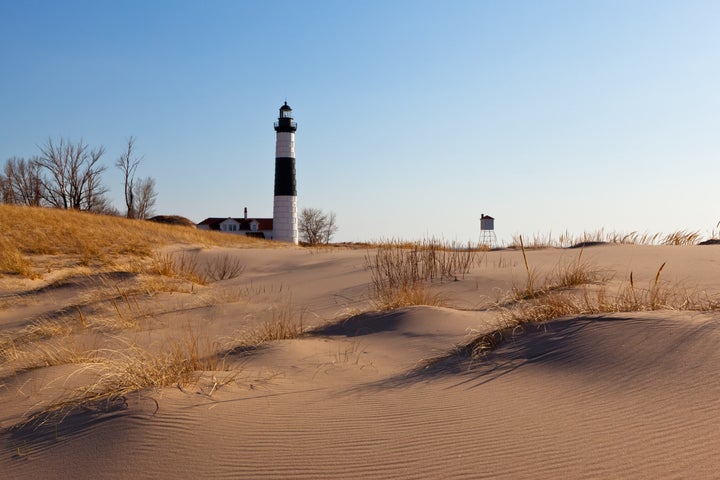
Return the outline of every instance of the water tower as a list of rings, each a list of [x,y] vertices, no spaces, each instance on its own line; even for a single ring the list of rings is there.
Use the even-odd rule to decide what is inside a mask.
[[[480,223],[481,232],[479,242],[482,245],[486,245],[490,248],[494,248],[497,247],[497,240],[496,235],[494,229],[494,218],[488,215],[481,214]]]

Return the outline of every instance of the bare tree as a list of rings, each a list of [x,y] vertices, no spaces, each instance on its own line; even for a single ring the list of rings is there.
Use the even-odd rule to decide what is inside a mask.
[[[43,195],[48,204],[59,208],[97,211],[101,210],[108,205],[105,196],[107,189],[101,184],[101,175],[105,169],[99,162],[104,152],[103,146],[92,150],[81,140],[75,144],[61,138],[60,143],[55,143],[49,138],[46,144],[40,147],[41,153],[37,160],[38,165],[47,173],[42,179]]]
[[[154,208],[156,201],[157,194],[155,190],[155,181],[152,177],[147,177],[136,182],[135,203],[134,211],[135,209],[136,218],[145,219],[150,217],[153,213],[152,209]]]
[[[136,214],[135,209],[136,205],[135,198],[135,172],[139,164],[141,159],[133,158],[133,149],[135,140],[132,136],[127,139],[127,148],[114,164],[119,169],[120,169],[124,176],[124,193],[126,208],[126,218],[136,218]]]
[[[133,151],[135,143],[135,138],[131,136],[127,140],[127,148],[114,164],[123,173],[124,179],[124,193],[126,208],[126,214],[127,218],[138,218],[142,219],[147,218],[151,215],[156,199],[157,195],[155,191],[155,180],[150,177],[136,180],[135,176],[138,165],[144,159],[133,156]]]
[[[92,212],[107,215],[120,216],[120,212],[112,204],[112,203],[104,193],[108,190],[97,183],[101,180],[100,176],[93,176],[88,184],[87,193],[86,209]],[[98,192],[102,192],[99,195]]]
[[[337,232],[336,217],[334,212],[324,213],[321,209],[307,208],[301,211],[299,222],[299,232],[301,241],[310,245],[323,244],[329,243],[333,236]]]
[[[12,157],[6,161],[4,168],[3,187],[2,198],[5,203],[13,203],[32,206],[40,206],[43,195],[40,167],[35,158],[28,161],[22,158]]]

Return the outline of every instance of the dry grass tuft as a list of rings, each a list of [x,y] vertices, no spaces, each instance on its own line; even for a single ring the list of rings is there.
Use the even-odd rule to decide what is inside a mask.
[[[420,305],[437,306],[446,306],[447,302],[445,296],[438,292],[430,292],[423,282],[419,282],[411,285],[389,288],[385,285],[380,286],[378,289],[376,285],[373,285],[374,304],[377,309],[382,310],[391,310],[408,306]]]
[[[110,319],[93,319],[88,323],[79,307],[78,312],[80,323],[82,328],[89,327],[98,328],[105,330],[127,329],[140,327],[140,320],[149,314],[142,309],[136,297],[131,291],[122,289],[115,287],[118,296],[110,299],[115,315],[110,317]]]
[[[155,253],[152,257],[149,266],[145,267],[140,266],[135,268],[146,273],[168,277],[184,279],[200,285],[206,285],[211,282],[226,280],[238,277],[243,272],[244,267],[238,258],[227,253],[219,257],[211,257],[204,266],[200,265],[198,252],[183,252],[169,253]]]
[[[551,274],[549,282],[551,289],[560,289],[601,282],[604,278],[601,271],[593,264],[583,259],[583,250],[581,249],[579,255],[575,260],[565,263],[560,263]]]
[[[700,232],[694,231],[679,230],[666,235],[663,239],[662,244],[667,245],[694,245],[698,244],[701,238]]]
[[[540,293],[528,298],[519,299],[500,309],[501,323],[503,327],[495,331],[478,336],[460,349],[471,353],[473,357],[483,355],[526,325],[532,323],[538,324],[559,318],[574,315],[589,315],[609,313],[667,310],[698,311],[711,311],[720,309],[720,302],[700,292],[688,290],[681,285],[662,281],[662,273],[666,264],[662,263],[647,286],[638,286],[631,271],[627,281],[622,283],[614,292],[609,292],[605,286],[592,286],[584,285],[581,290],[566,289],[561,291],[545,286],[539,289]]]
[[[113,403],[131,393],[150,388],[155,389],[170,386],[182,387],[192,384],[202,371],[231,371],[225,356],[218,353],[223,350],[220,345],[204,337],[197,336],[189,326],[185,331],[184,337],[170,341],[159,351],[151,351],[137,345],[126,342],[123,348],[83,349],[72,344],[56,346],[42,353],[42,357],[48,365],[56,365],[73,363],[82,365],[73,375],[87,375],[92,378],[92,382],[76,389],[63,399],[42,407],[30,416],[26,423],[38,425],[48,421],[60,421],[70,412],[82,406],[99,402]],[[234,377],[230,372],[222,382],[227,383]]]
[[[370,269],[372,294],[377,307],[382,310],[387,310],[412,305],[442,305],[446,302],[440,294],[430,293],[426,283],[435,281],[456,280],[468,273],[475,262],[478,249],[468,245],[464,247],[454,243],[447,244],[433,240],[414,243],[398,242],[391,241],[377,245],[374,255],[369,252],[365,255],[366,266]]]
[[[697,245],[701,238],[700,232],[696,231],[680,230],[667,234],[631,231],[627,232],[605,231],[603,228],[592,232],[586,232],[581,235],[574,235],[567,231],[556,236],[551,233],[545,234],[534,234],[530,239],[526,238],[524,244],[525,248],[530,249],[555,248],[566,248],[581,245],[609,243],[609,244],[648,245]],[[518,248],[521,242],[518,234],[512,236],[510,248]]]
[[[0,237],[0,274],[8,274],[19,275],[27,277],[32,277],[33,275],[30,262],[25,258],[17,247],[6,239]]]
[[[572,261],[559,263],[540,285],[538,274],[529,264],[525,246],[522,237],[519,237],[519,241],[527,277],[523,287],[514,287],[511,296],[512,301],[528,299],[547,294],[552,291],[571,288],[582,285],[597,283],[605,280],[601,271],[593,264],[583,258],[584,248],[580,249],[578,256]]]
[[[408,242],[389,240],[375,245],[375,257],[371,259],[369,254],[366,255],[366,262],[371,268],[381,272],[386,278],[391,278],[395,275],[415,279],[429,281],[457,280],[467,274],[476,261],[476,253],[484,250],[470,244],[461,244],[454,242],[447,242],[431,239],[417,242]]]
[[[200,337],[188,325],[182,338],[170,340],[159,352],[154,352],[129,343],[125,349],[109,351],[103,358],[104,367],[98,380],[83,391],[85,398],[89,392],[93,397],[111,395],[117,396],[148,388],[157,388],[175,385],[185,386],[191,384],[196,378],[197,373],[203,371],[227,371],[226,358],[217,353],[223,350],[219,344],[205,337]]]
[[[241,264],[239,259],[227,253],[219,257],[214,259],[207,264],[205,274],[210,281],[221,281],[236,278],[243,272],[245,267]]]
[[[527,323],[538,323],[570,315],[583,315],[609,313],[666,310],[681,310],[704,311],[717,309],[719,303],[696,292],[689,291],[681,286],[669,284],[658,281],[652,283],[647,287],[639,288],[631,281],[624,284],[613,293],[608,292],[606,288],[602,287],[591,290],[586,288],[579,292],[555,292],[535,298],[530,301],[522,302],[504,309],[501,313],[507,325],[519,325]]]
[[[192,282],[198,284],[204,285],[208,283],[208,279],[205,273],[198,267],[198,253],[183,252],[176,253],[155,253],[152,257],[150,266],[147,273],[168,277],[181,278]]]
[[[38,341],[22,345],[12,344],[3,352],[5,359],[4,365],[5,369],[15,373],[41,368],[63,365],[95,362],[98,355],[98,350],[88,346],[75,337],[66,336],[58,338],[53,338],[42,341]]]
[[[11,361],[16,361],[22,354],[22,346],[47,339],[69,335],[72,331],[72,327],[67,323],[63,321],[55,321],[44,319],[40,319],[34,321],[29,325],[15,332],[4,332],[0,337],[0,364]]]
[[[50,404],[39,406],[24,424],[38,425],[49,421],[58,422],[77,408],[102,402],[109,404],[122,403],[128,394],[142,390],[175,386],[181,388],[198,383],[202,372],[227,372],[220,381],[213,374],[214,384],[210,390],[210,395],[220,386],[232,381],[238,374],[237,366],[228,360],[233,353],[254,349],[264,343],[276,340],[297,338],[305,334],[306,329],[304,323],[305,309],[295,307],[289,299],[272,307],[272,318],[259,327],[246,332],[231,341],[223,343],[197,334],[189,324],[184,328],[180,337],[166,340],[155,348],[149,349],[125,338],[100,334],[94,337],[95,345],[87,346],[71,335],[73,328],[44,322],[22,330],[23,335],[17,335],[2,344],[3,370],[13,375],[21,371],[52,366],[74,364],[80,366],[70,376],[88,378],[86,383]],[[115,325],[125,322],[134,325],[140,321],[132,316],[140,312],[132,296],[121,295],[116,307],[117,320]],[[94,320],[87,320],[87,326],[94,326]]]
[[[306,312],[306,308],[296,308],[290,298],[284,302],[278,305],[273,306],[272,311],[272,319],[262,324],[261,326],[250,331],[243,343],[249,344],[253,346],[272,341],[298,338],[305,334],[306,328],[303,322]]]

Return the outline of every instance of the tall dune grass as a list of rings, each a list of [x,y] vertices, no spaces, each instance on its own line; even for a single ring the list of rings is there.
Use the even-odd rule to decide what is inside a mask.
[[[306,330],[306,326],[304,320],[306,313],[306,309],[297,307],[293,304],[292,300],[289,296],[286,300],[272,306],[271,313],[272,317],[261,325],[244,334],[239,341],[235,341],[240,345],[240,347],[261,345],[266,342],[298,338],[305,334]]]
[[[528,324],[539,324],[555,319],[568,316],[589,315],[608,313],[633,312],[664,310],[699,311],[714,311],[720,309],[720,299],[711,297],[704,293],[689,289],[680,284],[663,281],[662,274],[666,264],[662,263],[654,276],[646,285],[639,285],[631,272],[628,279],[612,290],[604,285],[589,285],[585,283],[574,289],[557,290],[548,285],[543,285],[534,296],[521,298],[501,307],[499,313],[502,327],[489,333],[477,336],[460,349],[469,351],[475,357],[493,349],[506,338],[513,335]],[[591,275],[590,271],[581,276]]]
[[[390,241],[376,246],[374,252],[368,251],[365,257],[366,265],[370,271],[371,279],[371,294],[378,308],[385,310],[411,305],[441,305],[445,303],[443,297],[437,293],[430,292],[427,282],[457,280],[467,274],[475,262],[478,249],[468,245],[462,246],[455,243],[443,243],[432,240],[413,243]]]
[[[511,300],[516,301],[541,296],[553,291],[571,288],[576,286],[601,282],[606,279],[600,269],[591,262],[583,258],[584,248],[580,248],[579,252],[576,258],[572,260],[559,262],[541,283],[534,268],[530,266],[522,235],[519,239],[527,279],[522,287],[513,286]]]
[[[699,243],[702,237],[699,231],[679,230],[666,234],[634,231],[628,232],[606,231],[604,228],[578,235],[571,234],[568,230],[556,236],[551,233],[533,235],[524,237],[524,247],[530,249],[555,248],[568,248],[574,246],[601,243],[631,245],[695,245]],[[511,239],[509,248],[520,248],[520,234],[514,234]]]

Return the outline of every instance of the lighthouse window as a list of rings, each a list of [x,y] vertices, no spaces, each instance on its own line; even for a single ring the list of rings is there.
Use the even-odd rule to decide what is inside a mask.
[[[282,111],[281,113],[281,117],[284,118],[292,118],[292,116],[291,111]]]

